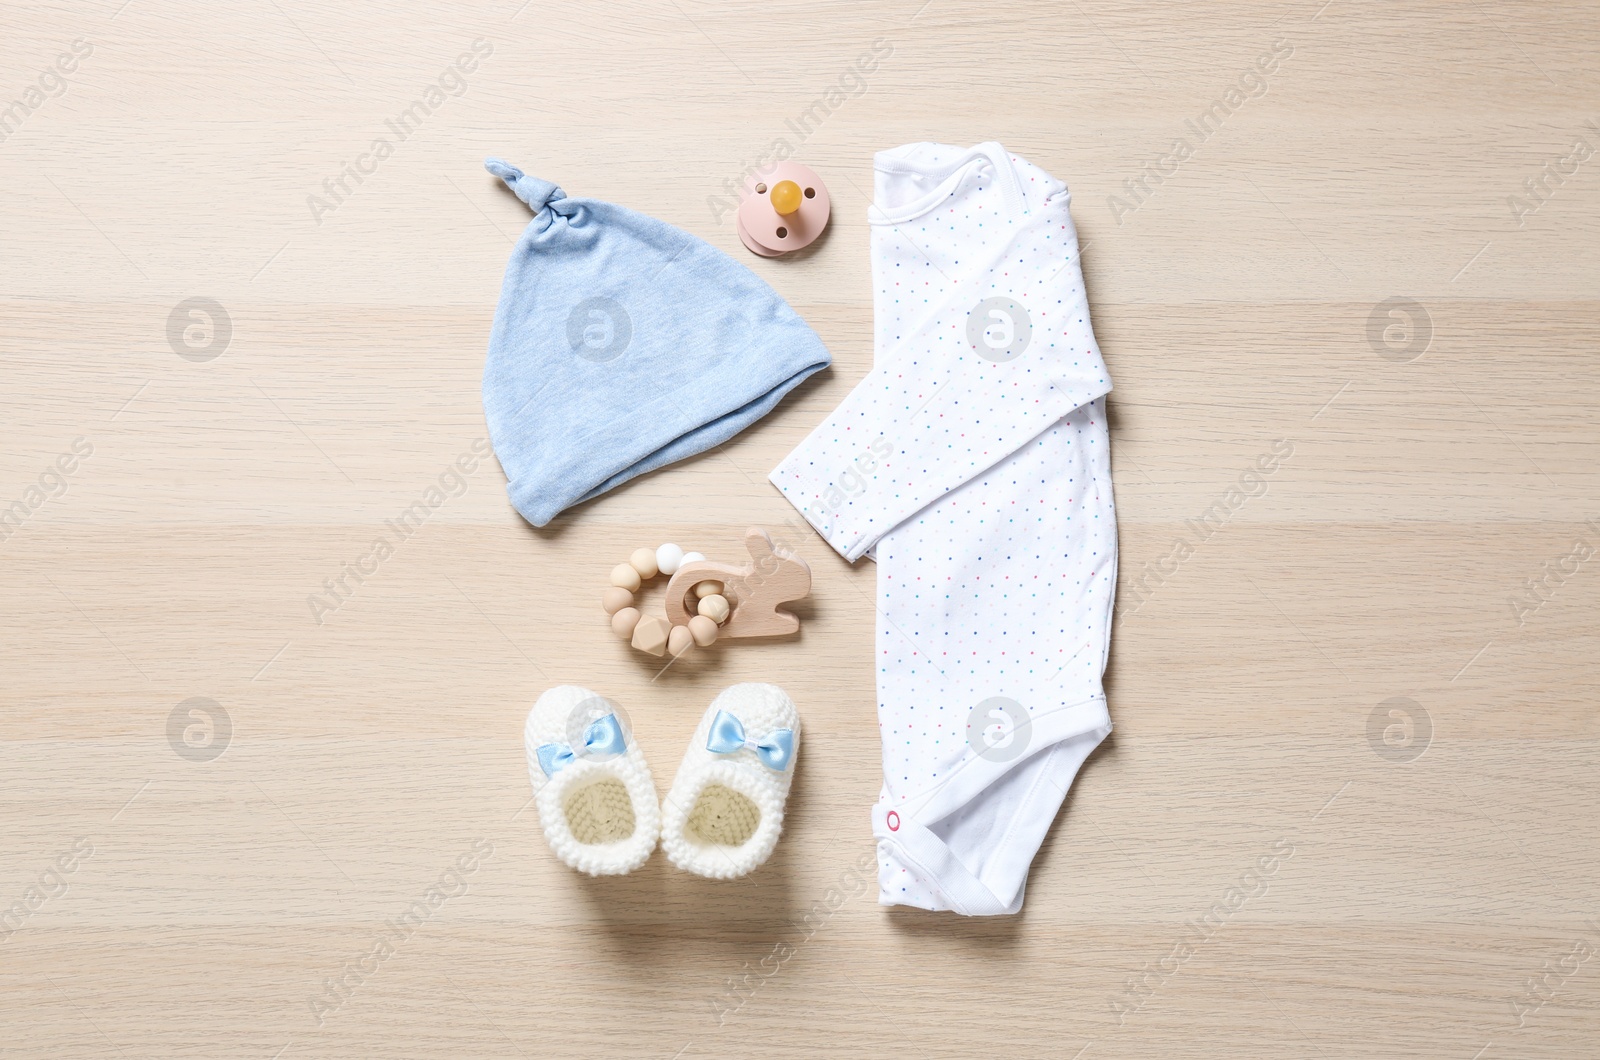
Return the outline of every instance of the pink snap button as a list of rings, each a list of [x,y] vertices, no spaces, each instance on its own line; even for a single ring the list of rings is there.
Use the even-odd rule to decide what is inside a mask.
[[[887,815],[887,819],[888,826],[891,831],[898,831],[900,826],[900,818],[897,812],[891,810]]]

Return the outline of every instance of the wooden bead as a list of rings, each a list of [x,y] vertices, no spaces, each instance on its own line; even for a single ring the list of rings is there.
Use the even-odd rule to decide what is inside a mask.
[[[623,607],[612,615],[611,624],[614,633],[618,636],[625,639],[630,638],[641,618],[641,613],[636,607]]]
[[[602,607],[608,615],[613,615],[624,608],[631,607],[634,601],[632,592],[626,589],[613,586],[604,592],[602,598]]]
[[[727,620],[731,611],[730,605],[726,598],[718,594],[713,594],[700,599],[698,603],[698,615],[708,617],[719,625]]]
[[[689,619],[687,627],[696,645],[703,647],[709,646],[715,642],[718,636],[718,624],[711,619],[702,615],[697,615]]]
[[[631,644],[634,648],[656,656],[661,656],[666,648],[671,628],[664,619],[654,616],[645,616],[639,620],[633,632]]]
[[[667,650],[675,658],[680,657],[694,645],[694,639],[688,627],[680,625],[671,627],[668,637]]]
[[[655,550],[647,548],[638,548],[631,554],[629,562],[642,579],[647,580],[656,576],[659,572]]]
[[[675,573],[683,560],[684,552],[678,545],[671,543],[663,543],[656,551],[656,559],[658,572],[669,576]]]
[[[703,598],[715,594],[719,595],[723,593],[724,589],[723,583],[719,581],[709,580],[697,584],[694,588],[694,592],[697,598]]]
[[[610,577],[611,585],[633,592],[638,590],[642,583],[639,573],[631,564],[618,564],[612,571]]]

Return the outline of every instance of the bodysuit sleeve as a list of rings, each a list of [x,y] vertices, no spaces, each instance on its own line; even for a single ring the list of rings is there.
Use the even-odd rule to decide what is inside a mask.
[[[835,550],[852,562],[870,550],[881,537],[943,495],[984,474],[1067,415],[1110,391],[1111,384],[1090,324],[1075,239],[1055,243],[1052,254],[983,276],[983,282],[955,284],[937,307],[896,343],[844,400],[768,477]]]

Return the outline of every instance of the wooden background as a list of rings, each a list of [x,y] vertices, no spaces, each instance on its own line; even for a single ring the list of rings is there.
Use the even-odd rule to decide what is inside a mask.
[[[1600,270],[1600,5],[1412,2],[734,2],[326,5],[295,1],[50,0],[0,12],[0,105],[24,101],[0,147],[0,506],[23,500],[29,517],[0,544],[0,955],[0,1057],[894,1057],[1589,1057],[1600,1034],[1597,595],[1596,283]],[[817,577],[799,640],[719,652],[662,673],[606,634],[596,601],[608,568],[635,546],[668,540],[734,557],[747,524],[781,528],[793,514],[763,477],[869,368],[871,314],[865,217],[872,151],[919,139],[1001,142],[1070,183],[1097,330],[1109,362],[1124,601],[1107,680],[1116,734],[1089,762],[1035,864],[1022,915],[988,921],[881,908],[860,875],[879,778],[871,641],[874,573],[789,530]],[[642,479],[535,532],[510,509],[492,460],[320,625],[307,603],[485,433],[478,387],[502,268],[527,213],[480,165],[486,154],[695,231],[768,278],[829,343],[835,366],[729,445]],[[622,703],[665,788],[704,704],[727,683],[755,678],[787,687],[808,724],[786,835],[767,867],[731,885],[684,877],[657,856],[633,877],[592,882],[553,861],[531,812],[520,730],[526,709],[552,683],[581,682]],[[836,213],[824,242],[795,261],[750,257],[713,200],[780,136],[830,184]],[[479,37],[490,54],[331,211],[308,204]],[[1294,452],[1220,530],[1173,564],[1175,541],[1279,438]],[[1293,50],[1203,145],[1185,127],[1277,43]],[[1194,152],[1130,213],[1108,201],[1183,136]],[[169,315],[193,297],[221,305],[228,331],[170,331]],[[379,960],[375,940],[441,881],[448,895]],[[836,106],[802,141],[788,124],[833,90]],[[879,37],[893,50],[858,82],[850,71]],[[50,71],[79,37],[89,48],[62,83]],[[1276,869],[1232,891],[1266,857]]]

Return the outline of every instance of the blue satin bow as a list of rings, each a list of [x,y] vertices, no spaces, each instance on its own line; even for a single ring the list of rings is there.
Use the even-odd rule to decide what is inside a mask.
[[[794,731],[784,728],[774,730],[763,740],[748,740],[740,719],[728,712],[719,710],[712,722],[707,741],[707,749],[716,754],[731,754],[745,748],[755,752],[765,765],[776,771],[784,771],[791,761],[794,751]]]
[[[583,739],[585,756],[611,756],[623,754],[626,750],[626,739],[614,714],[608,714],[592,723],[585,729]],[[558,743],[541,745],[536,752],[540,766],[547,776],[553,776],[579,757],[570,746]]]

